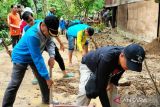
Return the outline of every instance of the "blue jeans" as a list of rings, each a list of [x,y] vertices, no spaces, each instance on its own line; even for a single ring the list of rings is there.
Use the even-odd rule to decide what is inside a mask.
[[[45,103],[49,103],[49,91],[46,81],[43,77],[41,77],[36,68],[34,64],[33,63],[29,64],[14,63],[13,66],[11,78],[11,80],[5,92],[2,104],[2,107],[13,107],[13,104],[15,100],[17,92],[19,88],[24,76],[28,65],[30,65],[32,69],[33,70],[35,75],[38,80],[38,81],[42,95],[42,102]]]
[[[75,38],[71,36],[68,36],[68,40],[69,50],[74,50],[75,42]]]
[[[69,50],[74,50],[75,42],[75,38],[71,36],[69,36],[68,39]],[[88,39],[87,41],[86,39],[85,45],[88,45],[89,43]]]

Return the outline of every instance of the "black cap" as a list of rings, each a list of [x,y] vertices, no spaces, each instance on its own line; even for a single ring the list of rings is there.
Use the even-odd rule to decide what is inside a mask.
[[[46,25],[48,29],[50,34],[52,35],[50,36],[54,36],[58,34],[59,20],[58,18],[52,15],[48,16],[46,16],[44,20],[44,22]]]
[[[142,71],[142,63],[145,57],[145,51],[144,50],[140,45],[136,44],[132,44],[124,48],[124,53],[127,60],[127,66],[129,70],[140,72]]]
[[[94,29],[90,27],[89,28],[88,26],[87,31],[90,37],[91,36],[94,34]]]

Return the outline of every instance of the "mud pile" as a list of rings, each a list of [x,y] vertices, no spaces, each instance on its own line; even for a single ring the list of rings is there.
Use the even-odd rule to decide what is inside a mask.
[[[53,88],[54,92],[59,93],[67,93],[69,95],[75,95],[79,92],[78,91],[77,87],[75,87],[74,83],[78,83],[78,80],[74,78],[72,79],[64,79],[56,80],[58,79],[54,80],[54,87]]]
[[[145,44],[145,49],[147,53],[148,54],[152,54],[160,56],[160,42],[158,42],[158,39],[154,39],[150,44],[149,42],[146,46]]]

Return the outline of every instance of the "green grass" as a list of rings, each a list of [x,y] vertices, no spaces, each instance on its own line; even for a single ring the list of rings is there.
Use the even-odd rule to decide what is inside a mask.
[[[3,48],[0,44],[0,52]]]

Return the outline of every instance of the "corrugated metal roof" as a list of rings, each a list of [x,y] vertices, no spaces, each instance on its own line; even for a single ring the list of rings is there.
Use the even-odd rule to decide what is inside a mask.
[[[141,1],[145,1],[143,0],[106,0],[106,6],[104,7],[111,7],[120,5],[125,4],[137,2]]]

